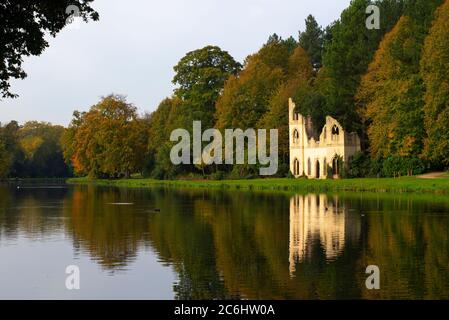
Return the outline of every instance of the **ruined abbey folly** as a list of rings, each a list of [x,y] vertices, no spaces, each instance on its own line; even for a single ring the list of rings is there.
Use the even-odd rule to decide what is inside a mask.
[[[342,163],[347,165],[352,159],[354,155],[361,150],[360,139],[356,133],[346,133],[338,121],[329,116],[326,117],[326,122],[320,133],[314,126],[310,117],[305,117],[300,114],[295,112],[295,103],[289,98],[289,140],[290,162],[290,170],[295,177],[305,176],[312,179],[339,178]]]

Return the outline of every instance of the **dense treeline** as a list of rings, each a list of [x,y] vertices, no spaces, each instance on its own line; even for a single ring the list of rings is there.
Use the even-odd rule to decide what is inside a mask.
[[[33,178],[44,178],[67,177],[72,175],[70,167],[64,161],[60,140],[65,130],[62,126],[56,126],[46,123],[32,121],[20,126],[17,122],[13,121],[4,126],[0,126],[0,178],[12,177]]]
[[[420,69],[423,80],[425,93],[424,98],[424,115],[426,135],[424,141],[424,155],[429,159],[437,163],[441,161],[447,166],[449,163],[449,127],[448,123],[449,115],[449,30],[448,26],[449,22],[449,1],[447,1],[436,11],[436,17],[428,35],[425,40],[424,44],[422,57],[420,63]]]
[[[246,59],[240,71],[229,76],[216,100],[213,118],[208,116],[206,122],[221,130],[228,128],[277,128],[279,132],[280,176],[288,174],[288,121],[286,107],[289,96],[296,101],[298,112],[311,117],[318,128],[322,127],[326,114],[335,117],[348,130],[355,130],[361,135],[364,152],[356,156],[353,162],[344,173],[348,176],[392,176],[418,173],[431,168],[442,169],[449,164],[447,148],[449,128],[445,122],[446,117],[444,111],[449,104],[446,87],[448,79],[447,72],[449,60],[447,53],[447,10],[448,2],[440,0],[390,0],[376,1],[381,13],[381,30],[370,30],[365,27],[367,6],[372,2],[365,0],[354,0],[337,21],[325,28],[320,27],[312,15],[306,18],[306,30],[299,33],[298,41],[293,38],[283,39],[273,34],[259,51]],[[192,95],[187,99],[176,92],[173,96],[162,102],[156,112],[149,116],[150,141],[153,158],[148,164],[146,172],[154,177],[165,178],[202,172],[203,168],[171,166],[168,156],[171,144],[168,140],[171,130],[181,127],[190,128],[192,107],[199,95]],[[248,177],[256,174],[256,167],[249,165],[221,166],[207,167],[206,172],[217,178],[224,177]],[[204,58],[202,66],[207,65],[206,48],[188,54]],[[204,119],[194,115],[194,119]]]
[[[363,153],[358,154],[342,174],[355,177],[366,176],[392,176],[418,173],[430,169],[442,169],[449,166],[449,128],[447,121],[449,114],[449,36],[447,27],[449,19],[449,0],[381,0],[373,2],[381,8],[380,30],[366,28],[368,0],[353,0],[337,21],[324,28],[318,25],[313,16],[307,16],[305,30],[299,33],[299,38],[282,39],[274,33],[259,51],[249,56],[240,64],[227,52],[215,46],[210,46],[187,53],[174,68],[176,88],[172,96],[164,99],[153,113],[139,116],[135,107],[127,103],[124,97],[112,95],[104,98],[87,112],[75,112],[70,127],[64,131],[61,141],[65,159],[78,175],[116,178],[137,173],[160,179],[205,175],[216,179],[250,177],[257,175],[258,165],[193,165],[174,166],[170,160],[170,151],[175,142],[170,142],[170,134],[174,129],[183,128],[191,132],[193,120],[201,121],[203,130],[210,128],[224,129],[277,128],[279,133],[279,177],[288,175],[289,151],[287,101],[290,96],[296,103],[298,112],[311,117],[317,129],[323,126],[326,114],[333,116],[348,130],[357,131],[362,139]],[[12,148],[3,137],[0,144],[0,160],[1,167],[17,162],[10,159]],[[18,175],[15,168],[7,170],[10,176]]]
[[[427,165],[449,165],[449,158],[443,156],[432,158],[429,152],[425,150],[425,146],[430,144],[426,140],[434,141],[435,133],[425,126],[424,116],[428,107],[425,102],[426,87],[423,81],[424,72],[420,66],[421,62],[428,59],[423,53],[423,47],[432,45],[432,34],[436,32],[435,28],[442,23],[440,18],[433,19],[435,8],[443,1],[412,1],[407,3],[405,13],[390,32],[383,38],[367,71],[363,77],[356,96],[356,107],[366,126],[366,130],[369,140],[369,153],[376,162],[384,162],[382,166],[392,173],[397,174],[423,170]],[[441,59],[446,63],[438,65],[434,72],[447,69],[449,60],[447,55]],[[447,10],[448,1],[436,12]],[[443,132],[448,130],[448,125],[438,128]],[[446,143],[439,136],[438,143]],[[449,99],[442,103],[448,107]],[[429,35],[429,29],[433,20],[433,26]],[[437,50],[431,49],[432,53],[438,54]],[[438,83],[434,81],[428,88]]]

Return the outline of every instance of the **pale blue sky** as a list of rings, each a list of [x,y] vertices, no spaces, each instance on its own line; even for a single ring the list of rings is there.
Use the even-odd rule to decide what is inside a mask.
[[[12,91],[20,95],[18,99],[0,101],[0,119],[2,123],[17,120],[22,123],[29,120],[48,121],[57,124],[68,125],[74,110],[86,111],[103,96],[114,93],[127,95],[128,101],[135,104],[141,113],[154,110],[162,99],[172,93],[173,67],[186,52],[210,45],[217,45],[228,52],[241,63],[246,56],[257,51],[273,32],[285,38],[292,36],[297,37],[298,31],[304,29],[304,20],[308,14],[313,14],[321,25],[325,26],[338,18],[342,10],[349,5],[350,0],[171,0],[158,1],[138,0],[95,0],[93,7],[100,13],[100,21],[81,25],[80,29],[65,29],[55,38],[49,39],[50,46],[40,57],[25,57],[24,68],[28,75],[27,79],[12,82]]]

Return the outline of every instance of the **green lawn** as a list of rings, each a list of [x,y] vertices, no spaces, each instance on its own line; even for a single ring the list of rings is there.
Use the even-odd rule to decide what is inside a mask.
[[[147,187],[162,186],[186,188],[203,188],[214,189],[237,190],[278,191],[306,191],[317,192],[340,191],[352,191],[357,192],[361,191],[380,192],[398,192],[402,193],[409,192],[449,193],[449,178],[429,179],[421,179],[414,177],[404,177],[402,178],[384,178],[378,179],[374,178],[331,180],[281,179],[230,180],[214,181],[204,180],[168,180],[134,179],[112,180],[90,180],[86,178],[76,178],[70,179],[66,182],[73,184],[87,184],[106,185],[124,187]]]

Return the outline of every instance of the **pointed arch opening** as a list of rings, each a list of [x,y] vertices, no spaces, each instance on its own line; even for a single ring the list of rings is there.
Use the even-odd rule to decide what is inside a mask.
[[[326,156],[323,161],[323,177],[327,177],[327,174],[328,168]]]
[[[336,135],[338,136],[340,132],[340,131],[337,125],[334,125],[332,128],[332,135]]]
[[[293,133],[293,142],[294,144],[298,144],[299,142],[299,132],[296,128]]]
[[[338,126],[336,125],[335,124],[332,128],[331,133],[331,140],[333,141],[337,141],[339,140],[340,130]]]
[[[307,175],[310,176],[312,175],[311,160],[312,159],[308,158],[307,165],[308,169],[307,167]]]
[[[293,172],[294,176],[299,176],[300,174],[300,164],[298,159],[295,159],[293,163]]]
[[[334,176],[338,176],[340,172],[339,164],[339,160],[338,156],[336,156],[333,158],[332,165],[332,171]]]

